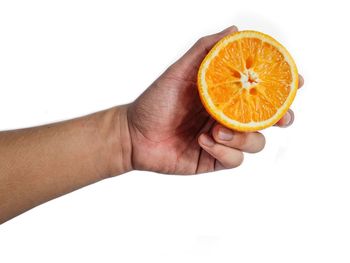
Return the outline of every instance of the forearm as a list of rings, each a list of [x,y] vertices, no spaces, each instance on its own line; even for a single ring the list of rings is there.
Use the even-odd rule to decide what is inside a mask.
[[[31,208],[56,197],[111,176],[126,172],[131,169],[131,150],[125,105],[69,121],[32,128],[12,131],[0,132],[0,223],[5,221]]]

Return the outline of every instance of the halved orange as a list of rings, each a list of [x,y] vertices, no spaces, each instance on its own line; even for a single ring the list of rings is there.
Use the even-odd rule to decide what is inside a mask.
[[[210,115],[220,123],[229,128],[240,131],[254,131],[263,129],[276,123],[287,111],[294,99],[298,86],[298,72],[295,62],[287,50],[278,42],[268,35],[255,31],[241,31],[230,34],[219,41],[210,51],[201,64],[198,74],[198,88],[202,103]]]

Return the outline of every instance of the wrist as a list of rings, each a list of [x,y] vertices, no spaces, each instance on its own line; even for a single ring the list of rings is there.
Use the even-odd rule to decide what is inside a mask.
[[[110,123],[110,132],[107,133],[106,142],[108,146],[109,157],[108,158],[109,163],[108,168],[108,173],[107,177],[118,175],[131,171],[133,169],[132,164],[132,146],[127,115],[128,105],[124,105],[116,107],[107,110],[107,115],[111,115],[105,120]]]

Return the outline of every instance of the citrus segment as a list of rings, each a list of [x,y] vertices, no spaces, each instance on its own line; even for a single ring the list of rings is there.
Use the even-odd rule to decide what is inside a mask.
[[[271,37],[262,33],[254,31],[242,31],[226,36],[215,45],[203,61],[198,72],[198,86],[201,99],[206,109],[217,121],[230,128],[243,131],[251,131],[263,129],[276,123],[287,111],[295,96],[298,84],[298,74],[296,66],[288,51],[279,43]]]

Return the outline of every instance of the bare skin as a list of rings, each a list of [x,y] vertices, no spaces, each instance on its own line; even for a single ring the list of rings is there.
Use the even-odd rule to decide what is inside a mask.
[[[265,137],[259,132],[242,133],[229,130],[216,123],[206,112],[201,104],[197,93],[196,78],[198,67],[210,48],[222,37],[238,29],[235,27],[230,27],[219,33],[202,38],[182,57],[165,71],[144,93],[131,104],[120,106],[73,120],[37,127],[0,133],[0,224],[27,210],[47,201],[98,181],[136,169],[162,173],[186,175],[237,167],[243,162],[243,152],[255,153],[261,151],[265,144]],[[275,125],[281,127],[289,126],[293,121],[295,115],[290,111]],[[303,82],[302,77],[299,86]]]

